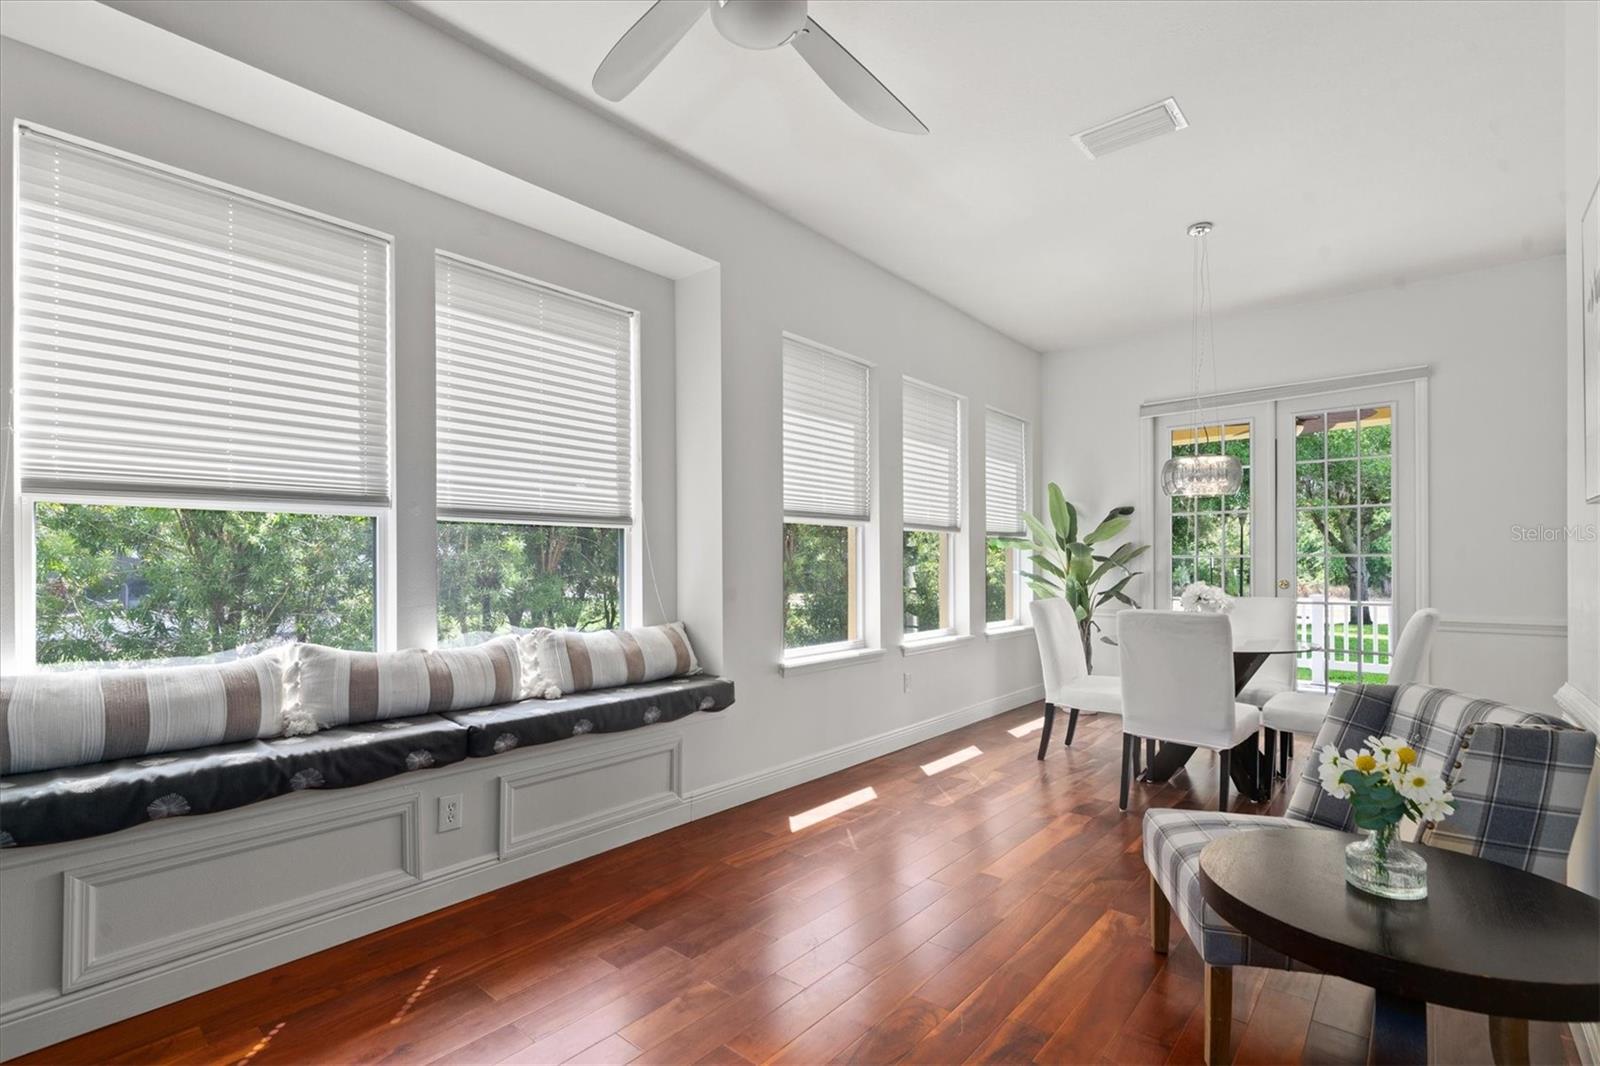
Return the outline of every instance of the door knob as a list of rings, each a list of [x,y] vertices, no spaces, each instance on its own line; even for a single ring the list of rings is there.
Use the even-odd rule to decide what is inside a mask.
[[[1288,590],[1290,587],[1290,581],[1287,579],[1279,579],[1277,583],[1277,588],[1280,590]]]

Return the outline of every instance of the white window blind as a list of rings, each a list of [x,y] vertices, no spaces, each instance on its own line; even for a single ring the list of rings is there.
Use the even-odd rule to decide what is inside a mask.
[[[987,535],[997,537],[1019,537],[1026,533],[1021,516],[1028,506],[1028,487],[1026,425],[1022,420],[992,410],[987,412],[985,435],[986,516],[985,525]]]
[[[903,474],[903,522],[906,528],[954,532],[959,530],[961,523],[960,495],[961,491],[960,400],[954,395],[907,379],[904,383],[902,452]]]
[[[260,501],[385,506],[389,501],[388,243],[383,239],[208,183],[24,128],[20,144],[17,260],[19,472],[24,493],[187,499],[244,498]]]
[[[783,494],[785,518],[802,521],[863,522],[870,519],[870,379],[867,365],[786,336],[783,345]]]
[[[439,517],[579,525],[628,525],[632,519],[632,363],[634,314],[522,278],[441,255],[436,258],[437,498]]]

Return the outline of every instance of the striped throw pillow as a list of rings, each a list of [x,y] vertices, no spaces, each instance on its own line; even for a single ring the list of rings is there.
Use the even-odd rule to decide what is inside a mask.
[[[0,679],[0,774],[23,773],[278,735],[284,731],[284,655],[270,652],[230,662],[189,666],[34,674]]]
[[[681,621],[662,625],[623,630],[588,632],[569,630],[546,630],[534,634],[536,672],[529,694],[554,699],[561,695],[700,673],[701,668]]]
[[[313,732],[319,728],[512,702],[523,697],[518,637],[507,635],[469,647],[439,650],[413,649],[381,653],[345,651],[312,644],[300,645],[291,681],[291,707],[286,716],[289,735]]]

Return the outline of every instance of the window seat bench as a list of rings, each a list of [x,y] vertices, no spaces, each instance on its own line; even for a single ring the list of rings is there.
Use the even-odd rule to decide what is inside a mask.
[[[155,820],[228,810],[301,790],[351,788],[399,775],[591,733],[619,732],[676,720],[700,711],[720,711],[734,703],[734,683],[723,678],[697,676],[581,693],[551,700],[533,699],[483,708],[354,724],[303,736],[247,741],[0,778],[0,847],[42,845],[103,835]]]

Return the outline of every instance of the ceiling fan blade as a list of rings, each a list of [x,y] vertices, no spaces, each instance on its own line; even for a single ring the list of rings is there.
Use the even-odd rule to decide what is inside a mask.
[[[622,100],[660,63],[708,9],[708,0],[657,0],[614,45],[596,70],[591,85],[598,95],[613,102]]]
[[[813,19],[807,18],[805,25],[790,42],[808,64],[839,98],[864,118],[882,127],[903,133],[924,134],[929,130],[900,100]]]

